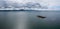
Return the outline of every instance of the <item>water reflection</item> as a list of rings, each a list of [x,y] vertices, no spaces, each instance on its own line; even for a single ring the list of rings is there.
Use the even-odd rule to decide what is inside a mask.
[[[60,13],[58,12],[41,12],[31,11],[27,12],[29,11],[20,11],[18,12],[0,12],[0,24],[1,22],[0,26],[1,24],[1,29],[59,29],[60,27],[60,15],[59,17]],[[44,19],[38,18],[37,15],[43,16],[47,17]]]

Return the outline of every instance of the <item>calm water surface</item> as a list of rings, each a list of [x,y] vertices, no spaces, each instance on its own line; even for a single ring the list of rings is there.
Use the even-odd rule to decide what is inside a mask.
[[[60,29],[60,12],[43,12],[31,11],[13,11],[9,12],[0,12],[0,23],[1,29]],[[39,16],[38,15],[47,17],[45,18],[44,19],[36,17]]]

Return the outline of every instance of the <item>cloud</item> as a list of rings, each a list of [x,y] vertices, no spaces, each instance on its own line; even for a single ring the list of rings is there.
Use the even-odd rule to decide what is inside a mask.
[[[1,6],[3,2],[1,1],[6,1],[6,2],[11,4],[12,3],[24,3],[31,2],[35,2],[39,3],[43,6],[48,6],[49,9],[59,9],[60,7],[60,0],[0,0],[0,4]]]

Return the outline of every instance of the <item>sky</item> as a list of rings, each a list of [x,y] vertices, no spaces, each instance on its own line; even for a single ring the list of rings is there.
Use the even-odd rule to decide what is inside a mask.
[[[6,0],[4,1],[15,3],[24,3],[31,2],[35,2],[39,3],[43,6],[48,6],[48,7],[51,11],[52,9],[56,10],[60,10],[60,0]]]

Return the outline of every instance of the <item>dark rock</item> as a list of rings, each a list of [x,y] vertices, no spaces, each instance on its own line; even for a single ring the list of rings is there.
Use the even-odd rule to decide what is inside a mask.
[[[39,18],[45,18],[47,17],[41,16],[36,16]]]

